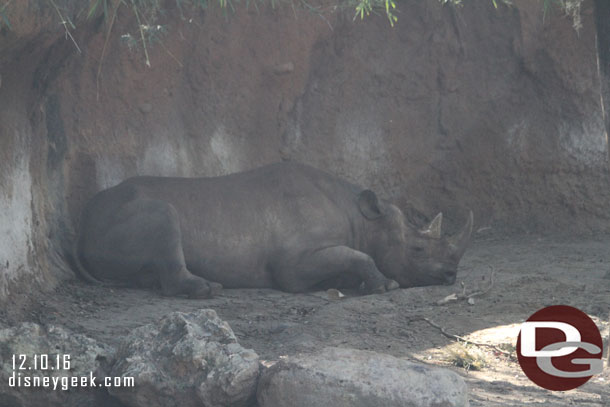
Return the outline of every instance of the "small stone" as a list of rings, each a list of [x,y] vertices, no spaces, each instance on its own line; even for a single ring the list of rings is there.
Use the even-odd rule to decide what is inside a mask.
[[[327,291],[327,295],[330,300],[338,300],[344,298],[345,296],[343,293],[336,289],[328,289]]]
[[[144,103],[140,104],[139,108],[142,113],[150,113],[152,110],[152,105],[149,103]]]
[[[275,66],[273,70],[275,74],[279,75],[292,73],[293,72],[295,68],[293,63],[292,62],[288,62],[286,63],[280,64]]]

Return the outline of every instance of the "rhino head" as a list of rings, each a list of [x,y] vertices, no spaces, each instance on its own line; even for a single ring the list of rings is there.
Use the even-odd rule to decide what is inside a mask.
[[[378,268],[385,276],[398,282],[401,287],[407,287],[437,285],[449,285],[455,283],[458,265],[470,241],[473,225],[473,214],[470,210],[466,224],[454,236],[447,236],[442,233],[442,213],[438,214],[430,223],[421,229],[413,226],[409,223],[401,210],[393,204],[379,200],[373,192],[368,189],[360,193],[358,203],[360,211],[366,219],[366,231],[369,253],[373,258]]]

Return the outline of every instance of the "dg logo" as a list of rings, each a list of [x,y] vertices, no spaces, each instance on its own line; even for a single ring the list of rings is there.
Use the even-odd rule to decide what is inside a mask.
[[[564,391],[573,389],[586,383],[593,375],[601,373],[603,368],[602,353],[602,338],[599,330],[591,318],[583,312],[573,307],[562,305],[545,307],[533,314],[521,327],[517,342],[517,354],[520,365],[527,377],[538,385],[546,389]]]

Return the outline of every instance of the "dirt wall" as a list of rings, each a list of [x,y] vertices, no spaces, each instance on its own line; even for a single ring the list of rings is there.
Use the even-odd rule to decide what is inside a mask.
[[[136,24],[127,10],[120,10],[102,58],[107,26],[100,20],[86,21],[79,1],[69,0],[55,2],[77,27],[72,33],[80,51],[66,35],[50,2],[27,0],[6,11],[12,29],[0,29],[0,299],[15,298],[71,275],[63,259],[70,249],[81,206],[96,192],[133,175],[216,175],[243,170],[282,159],[297,159],[366,185],[405,207],[409,201],[430,216],[445,210],[450,222],[461,221],[467,207],[474,209],[477,229],[490,226],[497,230],[545,233],[595,233],[608,231],[607,142],[600,100],[593,3],[583,2],[581,30],[574,31],[571,19],[556,12],[543,18],[541,2],[518,0],[512,8],[477,1],[458,9],[441,6],[437,0],[402,2],[398,25],[391,29],[385,18],[375,17],[353,23],[351,11],[340,13],[324,5],[322,14],[291,7],[238,8],[235,14],[225,14],[215,6],[182,19],[170,1],[159,22],[167,30],[162,42],[149,46],[151,68],[146,67],[141,47],[130,50],[120,39]]]

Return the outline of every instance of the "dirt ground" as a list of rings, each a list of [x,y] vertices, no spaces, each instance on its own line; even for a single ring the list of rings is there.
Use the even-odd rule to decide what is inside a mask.
[[[449,368],[459,373],[469,383],[471,406],[610,406],[610,371],[606,363],[604,373],[594,377],[581,388],[567,392],[550,392],[537,387],[524,376],[516,360],[492,348],[469,345],[457,345],[424,319],[428,319],[449,333],[497,346],[514,354],[514,346],[520,323],[541,307],[557,304],[566,304],[580,308],[595,320],[607,345],[609,332],[610,292],[610,239],[554,239],[531,236],[500,238],[480,235],[461,262],[458,283],[452,286],[403,289],[380,295],[359,296],[351,292],[343,299],[330,299],[328,292],[295,295],[272,290],[227,290],[212,300],[193,300],[163,297],[155,292],[131,289],[114,289],[92,286],[79,281],[71,281],[38,301],[39,305],[29,316],[35,322],[61,325],[115,346],[133,328],[152,321],[171,311],[189,311],[200,308],[212,308],[230,324],[243,346],[253,348],[264,361],[276,360],[285,355],[310,351],[329,345],[378,351]],[[475,298],[474,305],[462,300],[439,306],[436,302],[450,294],[462,291],[461,282],[468,292],[488,287],[492,268],[495,272],[494,285],[488,293]],[[455,366],[454,351],[466,352],[476,360],[473,365],[480,366],[480,370]]]

